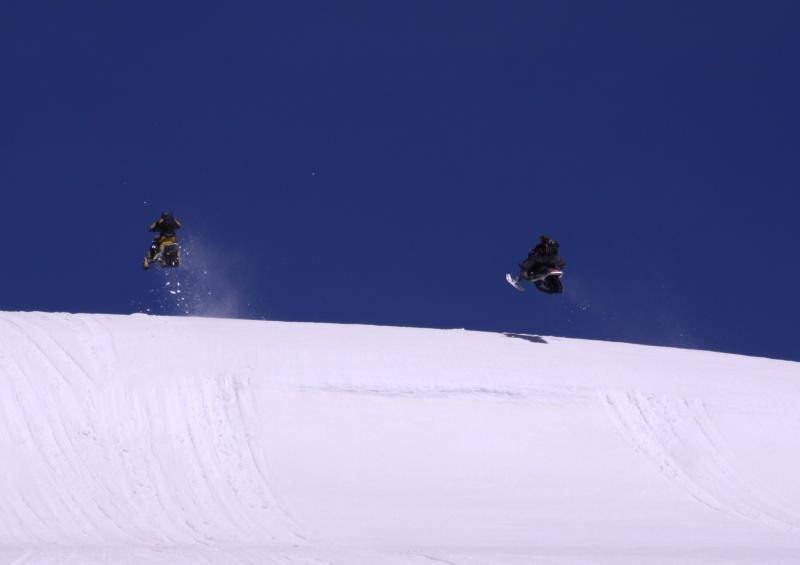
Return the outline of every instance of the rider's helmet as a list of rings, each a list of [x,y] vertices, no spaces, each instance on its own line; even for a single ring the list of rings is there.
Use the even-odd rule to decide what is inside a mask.
[[[161,219],[167,220],[172,218],[173,216],[172,212],[170,211],[163,211],[161,214]]]

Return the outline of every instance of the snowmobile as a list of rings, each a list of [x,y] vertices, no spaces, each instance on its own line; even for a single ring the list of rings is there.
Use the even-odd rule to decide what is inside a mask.
[[[563,270],[553,267],[549,267],[538,272],[522,272],[519,277],[514,277],[509,273],[506,274],[506,280],[512,287],[521,292],[526,289],[520,284],[524,281],[532,282],[537,289],[548,294],[557,294],[563,292],[563,285],[561,281],[563,274]]]
[[[162,268],[171,268],[178,267],[180,263],[180,247],[176,240],[173,239],[164,241],[159,245],[154,242],[150,255],[146,256],[143,263],[143,269],[148,269],[151,265],[155,264]]]
[[[507,282],[518,291],[525,291],[524,287],[519,283],[524,280],[531,282],[542,292],[549,294],[559,294],[563,292],[563,287],[561,279],[566,262],[559,255],[559,245],[557,241],[542,233],[539,237],[539,243],[529,251],[527,258],[519,264],[520,270],[519,276],[515,278],[509,273],[505,274]]]

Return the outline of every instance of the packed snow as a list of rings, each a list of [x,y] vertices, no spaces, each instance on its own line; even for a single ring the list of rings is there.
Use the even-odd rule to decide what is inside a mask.
[[[0,563],[426,564],[621,563],[800,563],[800,364],[716,353],[516,334],[180,317],[0,313]]]

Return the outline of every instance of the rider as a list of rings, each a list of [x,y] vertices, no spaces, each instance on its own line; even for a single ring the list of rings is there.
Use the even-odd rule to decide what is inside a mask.
[[[544,234],[539,237],[539,243],[530,251],[527,259],[520,263],[520,278],[527,280],[535,279],[551,270],[561,270],[566,266],[566,262],[558,255],[560,243]],[[541,290],[548,293],[561,293],[563,289],[557,277],[550,277],[546,279],[535,281],[535,285]]]
[[[171,211],[164,211],[159,218],[150,225],[149,231],[158,233],[154,240],[144,261],[144,268],[147,269],[150,263],[162,249],[164,244],[177,242],[176,235],[176,230],[182,227],[181,222],[175,218]]]

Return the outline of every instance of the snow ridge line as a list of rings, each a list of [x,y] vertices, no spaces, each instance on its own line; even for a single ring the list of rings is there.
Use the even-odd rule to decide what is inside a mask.
[[[595,400],[595,393],[590,389],[582,389],[567,386],[508,388],[481,386],[449,387],[439,387],[411,386],[405,387],[389,386],[385,387],[373,386],[364,386],[322,385],[316,386],[293,385],[280,388],[301,392],[316,392],[367,395],[391,397],[424,398],[459,398],[478,397],[512,400],[550,401],[558,404],[580,402],[590,402]]]
[[[800,528],[800,517],[769,502],[739,475],[724,452],[721,439],[703,402],[697,399],[674,398],[624,391],[599,391],[598,395],[621,432],[634,448],[656,464],[662,474],[699,502],[714,510],[784,531]]]

